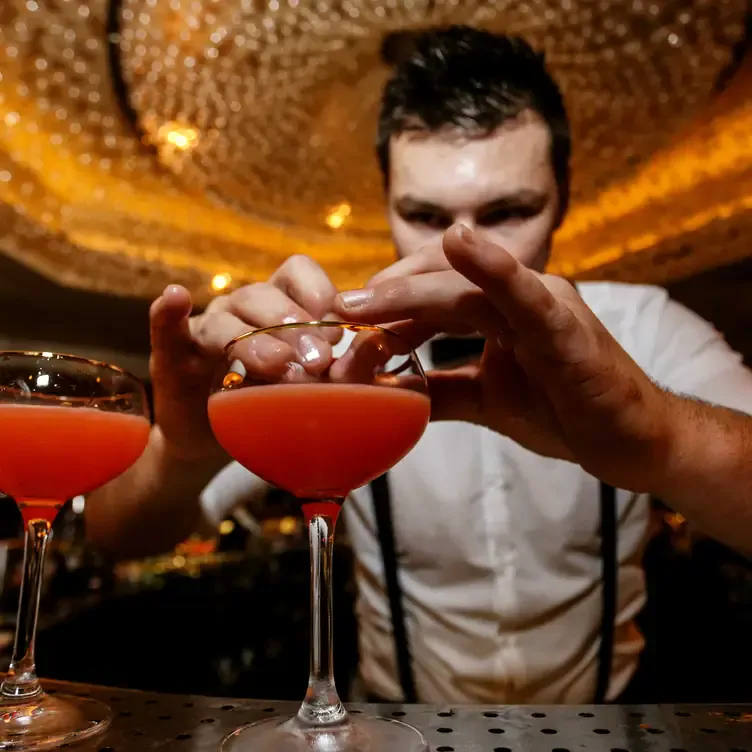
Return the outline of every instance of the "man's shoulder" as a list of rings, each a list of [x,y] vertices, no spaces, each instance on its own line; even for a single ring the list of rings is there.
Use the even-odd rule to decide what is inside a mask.
[[[665,289],[657,286],[616,282],[579,282],[576,287],[583,299],[597,315],[600,309],[613,310],[634,311],[642,308],[647,305],[664,303],[668,299],[668,295]]]
[[[656,286],[611,282],[583,282],[577,284],[577,289],[585,302],[617,341],[645,368],[652,352],[653,341],[661,320],[667,308],[669,298],[665,289]]]

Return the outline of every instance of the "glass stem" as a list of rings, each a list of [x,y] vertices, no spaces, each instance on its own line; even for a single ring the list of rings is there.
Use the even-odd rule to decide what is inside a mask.
[[[334,531],[339,505],[333,502],[319,502],[302,506],[308,523],[311,569],[311,640],[309,681],[305,699],[298,713],[298,720],[306,725],[328,725],[340,723],[347,715],[338,695],[333,674],[333,654],[332,563]]]
[[[50,523],[42,519],[33,519],[28,522],[26,529],[22,579],[13,652],[8,672],[0,688],[0,697],[20,700],[37,696],[42,690],[35,672],[35,641],[46,549],[50,531]]]

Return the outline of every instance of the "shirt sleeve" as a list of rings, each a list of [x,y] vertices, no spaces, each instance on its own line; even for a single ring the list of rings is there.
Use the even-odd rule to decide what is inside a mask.
[[[231,513],[233,509],[241,504],[253,505],[261,501],[269,488],[267,483],[250,472],[236,462],[232,462],[216,475],[212,481],[205,488],[200,497],[200,503],[203,514],[207,521],[216,526]]]
[[[731,348],[720,333],[707,321],[677,302],[665,297],[658,313],[650,375],[660,384],[677,393],[698,398],[708,402],[752,414],[752,373],[743,363],[742,356]]]

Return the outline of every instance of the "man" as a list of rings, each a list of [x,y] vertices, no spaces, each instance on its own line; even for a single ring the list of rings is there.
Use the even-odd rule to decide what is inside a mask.
[[[590,702],[595,689],[600,613],[598,479],[617,487],[619,530],[618,605],[609,699],[619,697],[634,673],[643,642],[633,622],[646,597],[640,558],[646,535],[649,493],[658,495],[724,541],[740,546],[752,539],[752,524],[742,491],[752,488],[743,451],[752,445],[748,420],[737,413],[676,396],[659,387],[752,412],[752,376],[712,327],[653,288],[583,283],[578,292],[562,280],[542,276],[554,232],[568,208],[569,131],[563,101],[541,60],[524,42],[460,27],[418,35],[413,53],[398,65],[383,97],[378,150],[387,189],[389,218],[399,261],[372,280],[366,289],[339,295],[323,271],[308,258],[292,257],[268,280],[215,300],[202,315],[190,318],[190,298],[182,288],[168,288],[152,307],[152,365],[157,421],[148,450],[133,469],[88,501],[87,514],[92,539],[120,553],[136,555],[172,545],[196,529],[204,517],[216,523],[236,503],[263,492],[263,484],[229,461],[212,437],[205,412],[209,380],[222,346],[249,328],[332,316],[376,322],[408,321],[405,332],[418,345],[435,332],[482,333],[488,341],[481,364],[430,376],[434,420],[416,449],[390,473],[396,532],[418,696],[424,702]],[[369,491],[361,488],[344,508],[358,563],[361,675],[370,693],[387,699],[400,698],[390,617]],[[300,350],[301,363],[316,364],[329,358],[329,343],[311,340]],[[429,369],[429,352],[424,345],[419,352]]]

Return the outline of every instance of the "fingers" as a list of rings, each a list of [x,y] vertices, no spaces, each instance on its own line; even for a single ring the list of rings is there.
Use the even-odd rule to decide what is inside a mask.
[[[301,318],[300,321],[321,319],[332,310],[332,303],[337,293],[336,288],[321,267],[309,257],[297,255],[286,260],[272,276],[268,283],[277,288],[282,292],[295,304],[306,311],[312,318]]]
[[[572,357],[573,348],[582,346],[583,333],[580,320],[569,305],[578,295],[564,280],[543,277],[526,268],[503,249],[462,227],[454,227],[445,234],[443,244],[445,264],[450,264],[453,271],[430,271],[443,265],[435,253],[416,254],[424,259],[410,258],[396,264],[384,275],[375,277],[368,288],[344,293],[335,299],[335,311],[348,318],[369,323],[380,323],[403,319],[415,319],[425,323],[440,324],[443,331],[453,333],[459,328],[471,326],[508,348],[522,340],[541,352],[563,359]]]
[[[432,371],[427,374],[429,393],[431,400],[431,421],[461,421],[482,424],[482,417],[480,411],[482,404],[482,387],[475,376],[478,368],[473,365],[448,371]]]
[[[380,332],[366,331],[357,334],[343,355],[332,364],[329,370],[329,380],[336,383],[359,383],[370,384],[374,383],[375,377],[393,356],[389,342],[384,341],[391,336]]]
[[[465,228],[457,227],[449,229],[444,238],[444,249],[448,260],[458,272],[482,289],[486,297],[501,314],[518,339],[541,349],[556,351],[566,347],[568,341],[580,328],[580,322],[566,302],[569,296],[564,288],[572,288],[565,281],[550,278],[549,285],[554,288],[553,292],[544,282],[544,278],[520,263],[502,248],[485,240]]]
[[[450,270],[452,268],[442,248],[427,249],[411,255],[400,260],[373,276],[366,285],[367,288],[375,287],[384,282],[398,278],[433,272]]]
[[[228,373],[231,379],[239,379],[263,384],[274,383],[305,373],[305,369],[298,361],[299,355],[291,345],[267,334],[257,333],[236,342],[226,352],[227,370],[222,382],[227,384]]]
[[[236,316],[226,311],[219,311],[215,313],[207,313],[201,316],[195,317],[190,320],[190,329],[193,339],[200,351],[211,357],[218,357],[226,346],[234,339],[248,332],[254,328]]]
[[[150,310],[150,327],[151,345],[150,370],[155,390],[161,400],[175,398],[179,400],[198,393],[207,386],[210,376],[210,368],[203,361],[191,335],[189,317],[192,307],[190,294],[182,286],[170,285],[152,304]]]
[[[426,324],[441,324],[441,330],[449,332],[466,331],[494,332],[505,328],[504,319],[479,288],[461,275],[454,271],[440,271],[385,281],[372,288],[343,293],[335,299],[334,307],[343,317],[367,323],[376,323],[416,319]]]
[[[189,324],[189,318],[192,307],[192,302],[189,292],[184,288],[178,285],[171,285],[164,290],[163,294],[152,303],[150,310],[150,334],[153,358],[157,363],[174,361],[186,356],[194,351]]]
[[[257,283],[240,289],[224,298],[222,308],[248,325],[246,330],[253,328],[263,328],[286,323],[304,322],[311,320],[312,314],[300,306],[281,290],[272,284],[264,283]]]
[[[208,354],[217,354],[233,339],[247,332],[262,328],[332,318],[332,303],[336,290],[322,269],[314,261],[302,256],[294,256],[287,260],[270,278],[269,282],[250,285],[213,301],[204,314],[191,321],[191,329],[195,342],[202,351]],[[297,353],[292,362],[298,362],[308,371],[314,373],[323,371],[331,362],[331,346],[341,338],[341,329],[333,327],[312,329],[282,329],[269,335],[289,345]]]
[[[233,339],[252,330],[311,320],[311,314],[294,302],[281,290],[270,284],[261,283],[248,286],[211,304],[205,314],[192,320],[191,325],[194,338],[199,347],[208,354],[217,354]],[[340,335],[340,330],[333,328],[306,328],[282,329],[270,335],[293,348],[297,354],[297,361],[307,369],[320,372],[330,364],[332,354],[330,342],[336,341]]]

